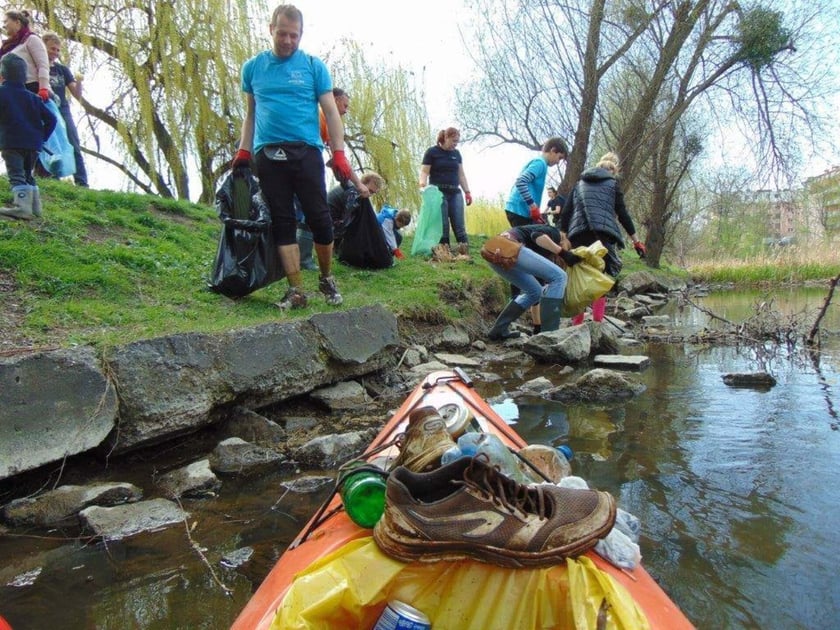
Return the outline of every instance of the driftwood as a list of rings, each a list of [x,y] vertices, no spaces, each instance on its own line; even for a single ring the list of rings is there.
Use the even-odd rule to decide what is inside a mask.
[[[819,325],[827,310],[831,302],[835,288],[840,280],[840,273],[836,277],[831,280],[828,294],[826,296],[822,307],[806,340],[806,345],[812,347],[819,344],[817,340],[817,336],[819,332]]]

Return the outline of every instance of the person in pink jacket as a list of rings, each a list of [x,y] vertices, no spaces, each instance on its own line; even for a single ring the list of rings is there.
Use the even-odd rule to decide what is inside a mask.
[[[6,54],[12,52],[24,60],[26,64],[26,88],[32,92],[39,95],[45,102],[49,99],[52,93],[50,86],[49,73],[50,64],[46,47],[41,38],[30,30],[30,14],[26,11],[9,10],[5,12],[4,26],[7,36],[0,47],[0,59]]]

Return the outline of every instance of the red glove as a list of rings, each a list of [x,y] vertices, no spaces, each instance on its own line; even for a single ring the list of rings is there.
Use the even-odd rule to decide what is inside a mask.
[[[473,200],[471,195],[470,192],[465,192],[465,198],[467,207],[468,206],[472,204]]]
[[[646,248],[644,244],[640,241],[635,241],[633,244],[635,250],[640,258],[644,259],[646,256]]]
[[[349,180],[352,173],[350,165],[343,150],[335,150],[332,155],[331,166],[334,173],[337,179],[342,182]]]
[[[540,224],[544,223],[539,207],[535,204],[531,204],[529,209],[530,213],[530,217],[534,224],[535,223]]]
[[[249,151],[242,149],[238,149],[236,153],[231,165],[231,168],[234,169],[240,167],[249,167],[252,155]]]
[[[40,88],[38,91],[38,96],[45,102],[46,102],[50,99],[49,90],[46,88]]]
[[[393,250],[393,255],[398,259],[404,259],[405,257],[404,255],[399,248],[397,248]]]

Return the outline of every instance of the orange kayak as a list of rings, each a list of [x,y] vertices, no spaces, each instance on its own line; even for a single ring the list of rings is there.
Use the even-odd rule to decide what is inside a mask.
[[[347,553],[378,553],[369,538],[372,532],[354,524],[342,508],[340,497],[336,494],[319,510],[280,558],[233,624],[231,630],[259,630],[271,628],[351,627],[346,620],[341,624],[328,622],[291,624],[276,619],[281,608],[288,619],[290,601],[284,602],[287,595],[299,601],[302,580],[310,579],[311,588],[324,590],[323,578],[312,575],[312,567],[321,567],[333,557]],[[555,585],[590,585],[597,582],[628,603],[637,621],[612,624],[603,623],[602,614],[589,627],[648,627],[654,629],[682,630],[694,627],[641,565],[632,570],[617,568],[590,550],[578,559],[569,561],[569,569],[561,564],[538,577],[541,597]],[[456,409],[469,419],[471,429],[495,434],[508,446],[518,449],[527,444],[478,394],[462,370],[432,372],[411,393],[369,446],[363,459],[371,460],[384,454],[397,457],[397,447],[389,444],[405,430],[410,412],[418,407],[430,405],[440,409]],[[478,573],[493,574],[501,594],[487,595],[490,591],[484,591],[486,597],[502,598],[524,576],[533,583],[537,579],[531,570],[505,569],[475,562],[466,562],[447,568],[447,589],[452,590],[451,581],[458,572],[472,571],[472,581]],[[346,579],[357,582],[362,588],[350,587],[355,592],[376,581],[371,574],[379,566],[367,556],[363,564],[355,564],[344,556],[341,560]],[[581,598],[582,604],[567,617],[575,619],[569,627],[587,627],[581,607],[593,606]],[[378,603],[378,610],[364,612],[366,627],[371,615],[374,621],[387,602],[383,600]],[[386,558],[378,561],[396,575],[400,563]],[[569,593],[565,592],[552,598],[557,601],[571,601]],[[594,600],[594,611],[587,611],[590,621],[598,611],[598,600]],[[404,567],[439,565],[447,563],[413,563]],[[555,627],[545,624],[546,615],[542,613],[541,622],[531,627]],[[434,627],[447,627],[430,614]],[[415,592],[403,586],[401,600],[406,601],[406,593]],[[365,574],[355,575],[353,567],[361,567]],[[462,622],[448,627],[466,627],[470,625]],[[470,596],[481,597],[482,591],[473,591]],[[408,571],[403,573],[403,581],[408,576],[415,575]],[[499,626],[472,624],[482,628]],[[440,575],[433,578],[443,585]],[[418,599],[423,589],[416,590]],[[325,614],[325,619],[338,619]],[[332,600],[342,600],[333,594]],[[557,627],[568,627],[558,622]]]

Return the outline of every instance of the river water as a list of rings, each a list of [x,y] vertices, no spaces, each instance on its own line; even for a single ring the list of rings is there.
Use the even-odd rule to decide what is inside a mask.
[[[641,518],[643,564],[698,628],[834,628],[840,615],[840,587],[836,582],[840,524],[840,306],[833,304],[823,322],[822,351],[817,358],[788,349],[652,343],[631,351],[649,355],[651,367],[633,376],[646,385],[646,391],[629,402],[609,406],[563,405],[536,397],[511,400],[505,395],[527,379],[543,375],[558,383],[545,366],[504,368],[500,381],[475,385],[530,443],[569,444],[576,454],[572,469],[595,487],[614,493],[621,507]],[[74,531],[16,532],[0,537],[0,611],[16,629],[227,628],[271,565],[312,513],[323,494],[303,499],[285,493],[279,477],[226,482],[219,499],[185,501],[192,531],[180,526],[106,545],[79,542]],[[768,296],[759,292],[725,291],[696,301],[703,307],[731,321],[742,321]],[[826,293],[824,289],[776,292],[771,300],[790,321],[812,322]],[[770,390],[735,388],[723,384],[724,373],[767,371],[778,381]],[[708,315],[692,307],[667,309],[682,326],[698,330],[713,324]],[[248,545],[255,550],[251,560],[237,569],[225,569],[219,562],[224,554]],[[123,464],[120,478],[148,487],[150,472],[146,467]]]

